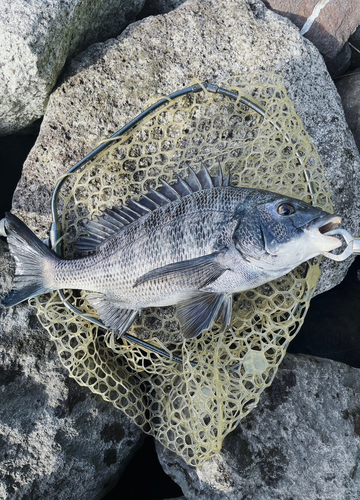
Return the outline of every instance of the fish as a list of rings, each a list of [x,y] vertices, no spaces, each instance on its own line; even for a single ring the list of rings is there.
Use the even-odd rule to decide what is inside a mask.
[[[9,247],[16,264],[16,271],[12,290],[2,302],[8,308],[25,300],[50,291],[62,289],[87,290],[87,300],[96,310],[105,327],[116,332],[118,339],[126,332],[144,308],[176,305],[176,314],[184,339],[192,339],[211,327],[215,320],[221,321],[224,328],[230,323],[233,294],[248,290],[283,276],[302,263],[323,253],[331,251],[343,245],[339,239],[328,234],[341,223],[341,217],[328,213],[301,200],[266,190],[232,186],[220,167],[213,177],[203,164],[198,173],[189,167],[187,177],[176,176],[176,182],[170,184],[161,178],[162,187],[157,190],[151,189],[137,201],[131,199],[124,205],[105,209],[97,220],[90,221],[85,228],[86,232],[75,244],[80,257],[72,259],[61,258],[44,244],[15,214],[6,213],[6,228]]]

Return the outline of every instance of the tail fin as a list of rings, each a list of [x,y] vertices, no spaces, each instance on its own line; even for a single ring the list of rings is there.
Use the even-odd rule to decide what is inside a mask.
[[[15,305],[25,300],[46,292],[52,290],[46,286],[44,276],[45,261],[55,257],[52,251],[38,239],[36,235],[19,219],[14,215],[10,213],[6,213],[6,229],[8,236],[8,242],[10,250],[16,262],[16,272],[13,285],[13,289],[3,301],[2,303],[7,307]]]

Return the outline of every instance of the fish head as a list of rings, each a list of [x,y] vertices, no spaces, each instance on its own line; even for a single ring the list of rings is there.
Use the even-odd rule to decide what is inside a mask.
[[[233,237],[236,248],[244,259],[256,267],[264,270],[285,273],[306,261],[325,252],[329,252],[341,246],[342,242],[338,238],[325,234],[337,227],[341,221],[340,217],[329,213],[300,200],[264,191],[249,195],[246,201],[238,210],[238,224]]]

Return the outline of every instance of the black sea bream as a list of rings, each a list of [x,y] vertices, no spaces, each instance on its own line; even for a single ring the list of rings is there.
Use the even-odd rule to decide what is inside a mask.
[[[61,259],[51,251],[14,215],[8,213],[5,219],[9,245],[16,262],[16,273],[13,290],[2,302],[7,306],[12,306],[26,299],[51,290],[64,289],[81,289],[89,291],[87,298],[95,308],[106,327],[117,330],[119,337],[126,331],[144,307],[177,305],[177,315],[184,338],[192,338],[209,328],[214,320],[219,317],[225,326],[230,322],[233,293],[247,290],[284,275],[306,260],[341,246],[341,240],[325,234],[341,222],[340,217],[332,215],[299,200],[267,191],[229,186],[220,169],[215,177],[211,177],[203,166],[197,175],[189,168],[189,175],[171,186],[164,181],[160,191],[151,190],[138,202],[131,201],[122,208],[107,209],[97,222],[90,222],[87,228],[88,236],[80,238],[77,247],[89,256],[73,260]]]

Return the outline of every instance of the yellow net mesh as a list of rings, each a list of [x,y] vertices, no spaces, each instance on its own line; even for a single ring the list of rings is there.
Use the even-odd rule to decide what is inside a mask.
[[[182,342],[174,308],[145,309],[129,333],[163,348],[183,359],[183,365],[124,341],[111,348],[111,334],[65,308],[57,293],[38,297],[31,302],[37,307],[40,320],[56,344],[61,361],[78,383],[87,387],[126,413],[141,429],[184,458],[188,464],[198,466],[219,452],[224,438],[258,402],[260,394],[272,381],[289,344],[301,326],[320,273],[318,263],[314,261],[302,265],[286,276],[256,289],[235,295],[231,324],[224,333],[220,333],[221,325],[214,324],[211,330],[192,340]],[[66,237],[66,257],[72,257],[74,240],[81,234],[87,221],[97,215],[106,207],[119,206],[131,197],[136,200],[151,187],[160,187],[159,176],[172,183],[174,171],[185,177],[187,165],[198,169],[202,161],[214,176],[219,160],[224,171],[230,171],[231,185],[267,189],[293,196],[332,212],[328,186],[319,157],[287,95],[281,78],[275,75],[235,77],[221,85],[254,101],[267,110],[264,117],[241,103],[224,96],[203,91],[180,98],[175,102],[169,102],[111,146],[80,173],[73,174],[62,192],[62,224]],[[65,291],[68,300],[83,312],[97,314],[86,302],[86,292]]]

